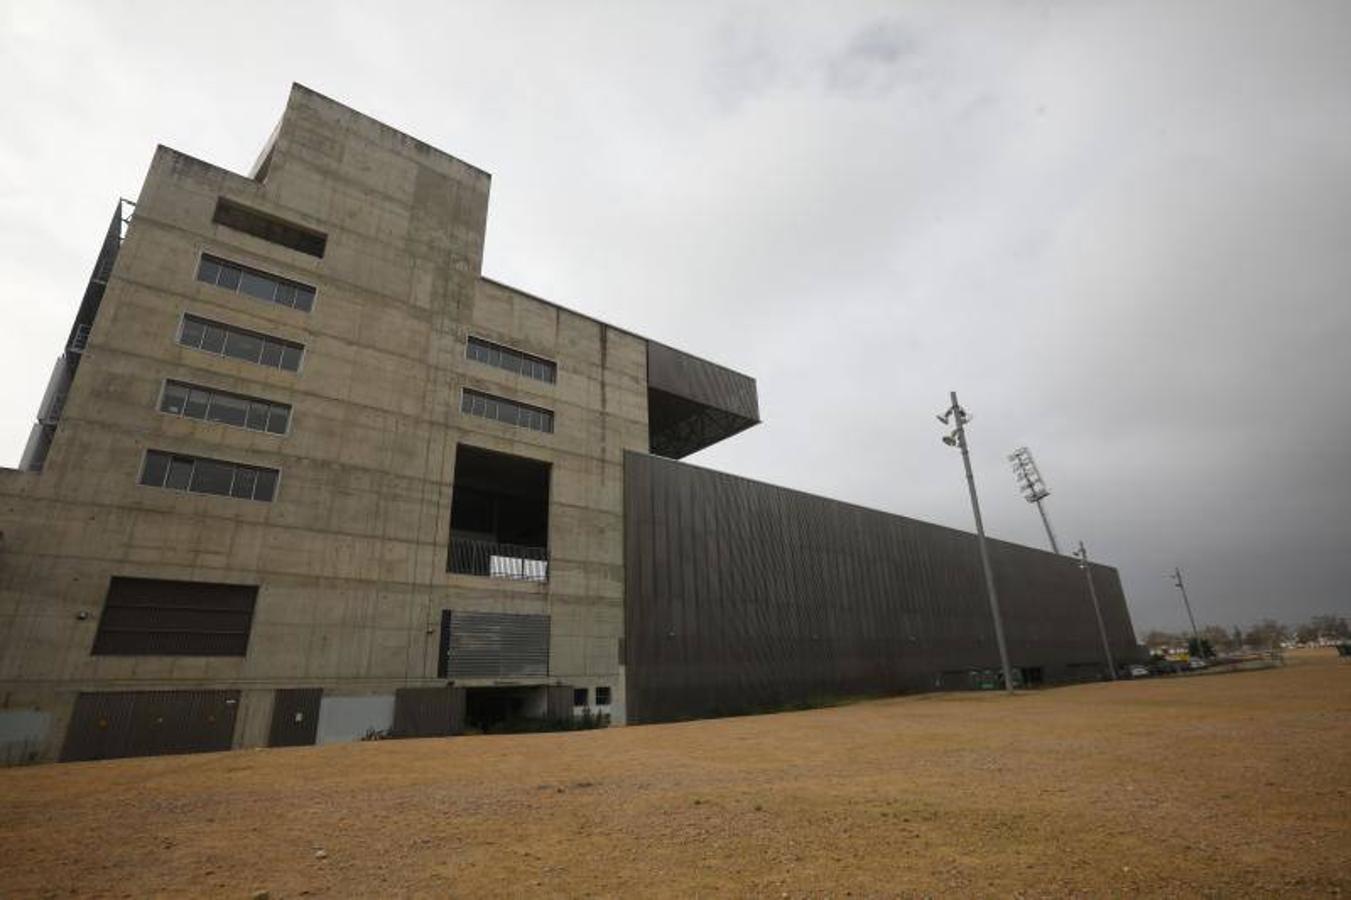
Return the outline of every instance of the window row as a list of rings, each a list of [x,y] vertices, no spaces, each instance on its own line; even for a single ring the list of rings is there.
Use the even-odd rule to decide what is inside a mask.
[[[171,380],[166,382],[160,405],[161,412],[279,434],[285,434],[288,428],[291,406]]]
[[[467,343],[467,358],[549,383],[556,383],[556,363],[474,337],[469,337]]]
[[[269,502],[273,500],[279,477],[279,470],[155,450],[147,450],[139,484],[153,487]]]
[[[611,704],[611,689],[607,686],[596,686],[595,691],[595,706],[607,706]],[[578,707],[588,707],[588,687],[574,688],[573,697],[573,706]]]
[[[233,291],[243,293],[265,301],[307,312],[312,309],[316,288],[209,255],[202,255],[197,272],[197,280]]]
[[[479,416],[512,425],[552,434],[554,428],[554,414],[550,411],[465,388],[463,392],[461,409],[463,413]]]
[[[213,213],[213,222],[244,233],[320,258],[324,257],[327,236],[323,233],[257,210],[251,209],[221,196]]]
[[[180,344],[220,355],[294,372],[299,370],[304,350],[303,345],[185,314],[178,338]]]

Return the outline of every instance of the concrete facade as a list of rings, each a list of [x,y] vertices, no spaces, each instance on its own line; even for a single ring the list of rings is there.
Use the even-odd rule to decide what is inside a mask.
[[[76,694],[87,690],[242,689],[234,746],[265,745],[274,688],[322,686],[326,695],[384,696],[401,687],[436,685],[440,614],[447,609],[546,614],[550,620],[548,684],[610,688],[612,721],[626,718],[620,644],[623,633],[622,467],[624,450],[648,450],[645,340],[480,276],[490,175],[298,85],[253,177],[241,176],[161,146],[155,153],[41,472],[0,470],[0,709],[48,713],[53,717],[41,758],[56,758]],[[463,443],[547,462],[552,467],[547,582],[512,581],[446,572],[456,446]],[[116,575],[260,585],[247,652],[243,657],[101,656],[90,654],[110,577]],[[142,486],[137,478],[148,448],[280,469],[275,501],[261,502]],[[286,435],[162,414],[157,406],[166,377],[290,404],[293,411]],[[266,367],[181,346],[174,340],[185,313],[305,344],[299,372]],[[317,287],[312,312],[300,312],[194,279],[203,252]],[[328,235],[322,259],[212,222],[220,196]],[[459,394],[466,386],[554,411],[555,430],[545,433],[460,413]],[[546,383],[466,358],[470,334],[557,362],[557,383]]]

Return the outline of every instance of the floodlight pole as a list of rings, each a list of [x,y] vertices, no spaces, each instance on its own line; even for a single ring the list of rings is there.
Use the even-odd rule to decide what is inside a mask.
[[[971,501],[978,539],[978,545],[1004,678],[1006,691],[1011,694],[1014,689],[1012,674],[1007,651],[995,584],[986,544],[986,539],[968,449],[964,426],[968,418],[958,402],[956,391],[950,393],[951,406],[948,412],[955,421],[955,435],[962,458]]]
[[[1044,508],[1042,499],[1036,499],[1035,504],[1041,517],[1053,551],[1056,555],[1060,555],[1057,539],[1053,531],[1046,512]]]
[[[1079,541],[1077,555],[1087,580],[1089,592],[1093,607],[1111,679],[1117,681],[1117,674],[1094,583],[1086,549],[1084,543]]]
[[[1198,654],[1202,655],[1202,646],[1200,641],[1199,634],[1185,588],[1179,567],[1175,567],[1173,577],[1175,585],[1181,593],[1185,609],[1189,618],[1190,623],[1197,649]]]

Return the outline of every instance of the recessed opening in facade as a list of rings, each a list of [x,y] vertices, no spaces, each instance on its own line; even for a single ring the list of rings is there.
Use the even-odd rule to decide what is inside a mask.
[[[450,537],[447,572],[534,581],[547,581],[548,559],[548,518],[550,471],[549,463],[459,444],[452,490]]]
[[[508,731],[531,730],[529,723],[547,719],[547,688],[543,686],[512,686],[508,687],[472,687],[465,689],[466,705],[465,722],[468,729],[485,733]]]

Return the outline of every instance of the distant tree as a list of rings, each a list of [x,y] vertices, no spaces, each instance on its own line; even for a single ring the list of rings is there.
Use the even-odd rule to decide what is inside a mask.
[[[1144,640],[1145,645],[1151,648],[1158,648],[1169,647],[1184,643],[1183,639],[1177,634],[1154,629],[1147,633]]]
[[[1210,625],[1200,629],[1200,637],[1202,641],[1210,645],[1212,649],[1219,649],[1228,650],[1235,649],[1232,644],[1230,633],[1222,627],[1214,625]]]
[[[1246,644],[1258,649],[1271,649],[1277,647],[1289,637],[1289,629],[1274,619],[1267,618],[1250,627],[1244,636]]]
[[[1210,641],[1205,638],[1196,638],[1194,637],[1189,639],[1187,643],[1189,656],[1206,659],[1215,657],[1216,654]]]
[[[1351,627],[1346,618],[1333,615],[1319,615],[1311,618],[1303,628],[1307,628],[1313,635],[1307,640],[1316,640],[1320,639],[1337,640],[1351,638]]]

